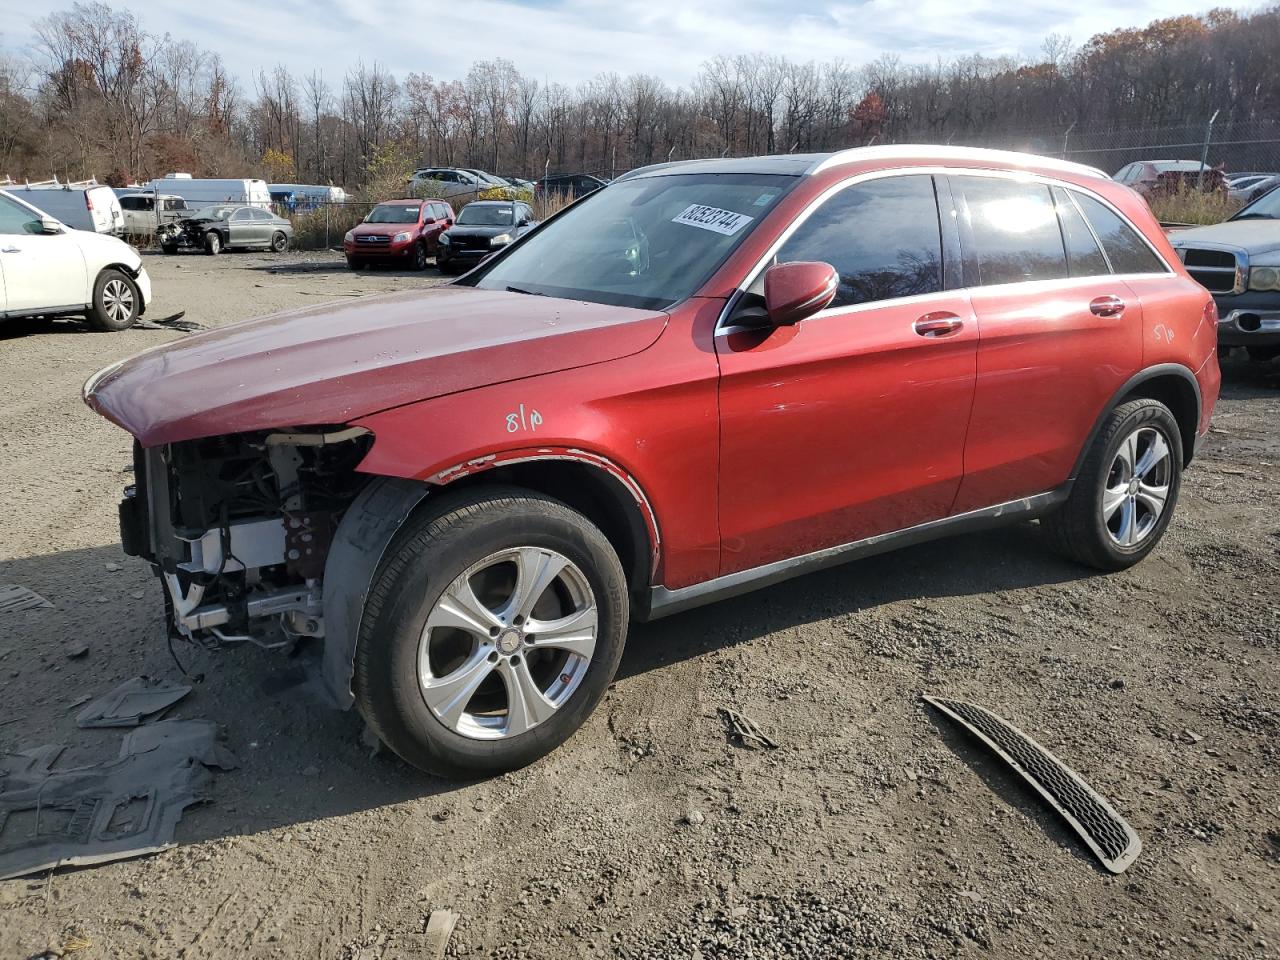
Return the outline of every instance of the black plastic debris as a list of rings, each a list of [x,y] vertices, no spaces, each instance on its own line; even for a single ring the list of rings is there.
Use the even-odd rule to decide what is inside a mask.
[[[722,707],[717,711],[724,724],[727,736],[732,743],[738,746],[749,748],[776,749],[779,745],[764,733],[755,721],[733,710]]]
[[[77,725],[82,728],[117,727],[138,726],[145,719],[155,716],[172,706],[193,690],[191,685],[171,683],[144,676],[139,676],[124,682],[105,695],[89,703],[77,716]]]
[[[0,584],[0,613],[15,612],[28,609],[47,608],[54,606],[51,602],[28,588],[17,584]]]
[[[207,799],[212,769],[230,770],[236,766],[235,757],[217,743],[217,725],[205,720],[168,720],[130,732],[123,740],[118,758],[103,763],[66,769],[53,769],[64,748],[58,745],[42,746],[0,759],[0,881],[65,865],[89,865],[148,854],[172,847],[176,826],[188,806]]]
[[[174,330],[182,332],[194,332],[205,329],[205,325],[195,321],[184,320],[185,311],[178,312],[161,318],[137,318],[132,326],[133,329],[159,330]]]
[[[925,695],[924,700],[973,734],[1023,777],[1070,825],[1111,872],[1120,874],[1137,858],[1142,848],[1140,837],[1108,801],[1090,787],[1081,777],[1049,751],[1019,729],[985,708],[961,701]]]

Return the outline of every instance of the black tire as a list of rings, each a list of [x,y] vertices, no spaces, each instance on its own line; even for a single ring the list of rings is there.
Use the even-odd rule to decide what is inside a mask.
[[[213,256],[220,254],[223,248],[223,242],[221,236],[215,229],[206,233],[204,240],[204,248],[206,253]]]
[[[415,245],[415,252],[413,265],[413,269],[420,272],[426,270],[428,266],[428,256],[425,243],[420,242]]]
[[[284,232],[280,231],[276,231],[272,236],[270,244],[271,250],[277,253],[282,253],[288,250],[289,244],[288,238]]]
[[[357,259],[347,257],[346,260],[348,266],[351,270],[358,271],[364,270],[368,264]]]
[[[166,255],[175,255],[178,251],[178,244],[161,244],[161,252]]]
[[[524,489],[495,486],[445,497],[409,520],[387,550],[365,605],[358,642],[353,686],[358,709],[376,736],[407,762],[427,772],[448,776],[489,776],[521,767],[545,755],[569,738],[590,715],[614,677],[623,649],[629,616],[626,580],[615,550],[597,527],[562,503]],[[551,716],[520,734],[493,739],[470,738],[449,727],[427,706],[418,679],[419,646],[427,619],[443,592],[468,568],[495,553],[517,546],[546,547],[569,559],[585,577],[597,609],[596,645],[578,686]]]
[[[1274,346],[1249,346],[1246,350],[1251,361],[1259,363],[1265,363],[1273,360],[1280,356],[1280,347]]]
[[[142,309],[141,293],[135,281],[124,272],[112,267],[101,272],[95,282],[91,307],[87,314],[87,320],[93,329],[104,332],[117,332],[132,326]]]
[[[1155,548],[1167,528],[1176,507],[1184,460],[1181,433],[1173,414],[1164,404],[1152,399],[1137,399],[1122,404],[1110,413],[1092,444],[1066,503],[1043,523],[1057,550],[1085,565],[1108,571],[1123,570],[1138,563]],[[1103,497],[1108,485],[1117,481],[1113,468],[1122,444],[1138,430],[1155,430],[1168,447],[1168,467],[1164,477],[1167,493],[1162,511],[1148,530],[1133,545],[1123,545],[1116,540],[1103,517]]]

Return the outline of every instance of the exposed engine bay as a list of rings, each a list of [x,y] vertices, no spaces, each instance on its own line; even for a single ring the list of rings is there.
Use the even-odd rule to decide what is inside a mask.
[[[251,643],[267,649],[282,648],[302,638],[326,636],[321,584],[330,543],[341,517],[370,478],[354,471],[374,439],[364,428],[322,427],[289,432],[261,432],[220,436],[145,449],[135,443],[134,464],[135,484],[127,489],[119,511],[124,552],[150,561],[165,585],[170,634],[207,645]]]

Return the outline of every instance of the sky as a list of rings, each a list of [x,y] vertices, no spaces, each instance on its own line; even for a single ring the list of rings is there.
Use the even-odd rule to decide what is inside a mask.
[[[1078,45],[1097,33],[1218,6],[1254,9],[1259,1],[1131,0],[1123,5],[1110,0],[982,0],[956,4],[942,0],[864,0],[857,2],[734,0],[454,0],[217,0],[207,6],[187,0],[115,0],[112,6],[131,8],[148,31],[190,40],[220,53],[229,70],[247,85],[260,69],[283,64],[298,75],[319,68],[333,84],[357,61],[380,64],[401,77],[414,70],[441,79],[459,79],[474,61],[505,57],[530,77],[573,85],[604,72],[653,74],[676,86],[689,83],[701,63],[718,54],[778,53],[796,61],[841,59],[854,66],[891,53],[905,62],[927,62],[967,54],[1036,56],[1046,35],[1065,35]],[[34,40],[34,20],[50,12],[70,7],[70,0],[0,0],[0,48],[21,53]]]

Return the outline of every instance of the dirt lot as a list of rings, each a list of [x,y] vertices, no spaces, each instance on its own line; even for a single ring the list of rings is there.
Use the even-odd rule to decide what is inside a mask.
[[[514,775],[463,785],[429,779],[363,745],[357,717],[326,712],[289,689],[296,666],[277,654],[179,650],[189,669],[207,676],[174,715],[216,719],[242,766],[215,778],[213,803],[187,812],[176,849],[145,859],[0,883],[0,958],[27,957],[79,935],[93,944],[76,957],[424,957],[423,918],[441,906],[462,914],[450,951],[469,957],[1178,957],[1280,956],[1280,558],[1280,377],[1230,362],[1214,433],[1187,481],[1172,530],[1156,553],[1133,572],[1101,577],[1047,555],[1034,524],[917,548],[844,567],[633,631],[619,679],[585,729],[557,753]],[[151,330],[99,336],[66,322],[0,327],[0,485],[9,509],[0,531],[0,582],[25,584],[51,599],[53,608],[0,615],[0,753],[53,741],[72,744],[68,760],[113,757],[120,734],[75,729],[71,704],[138,673],[179,678],[165,645],[158,584],[117,548],[116,504],[129,458],[128,437],[81,405],[79,386],[99,366],[178,335]],[[214,325],[319,300],[432,283],[436,274],[350,273],[330,255],[148,258],[158,296],[152,317],[186,309],[188,319]],[[1129,872],[1115,878],[1003,768],[920,703],[922,692],[976,700],[1017,723],[1077,768],[1131,820],[1146,848]],[[715,710],[726,705],[749,715],[781,745],[771,752],[730,745]],[[87,657],[68,659],[66,646],[87,642]]]

